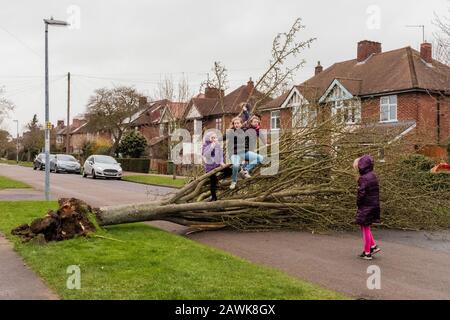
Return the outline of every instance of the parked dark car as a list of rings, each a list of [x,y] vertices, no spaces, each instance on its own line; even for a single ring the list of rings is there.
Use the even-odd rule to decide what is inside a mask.
[[[79,162],[76,158],[71,155],[61,154],[57,154],[51,159],[50,164],[50,171],[57,173],[61,172],[74,173],[80,174],[81,172],[81,166]]]
[[[44,170],[45,168],[45,153],[41,153],[37,155],[33,162],[33,169],[35,170],[39,169],[40,170]],[[55,156],[56,155],[51,154],[50,155],[50,162]]]

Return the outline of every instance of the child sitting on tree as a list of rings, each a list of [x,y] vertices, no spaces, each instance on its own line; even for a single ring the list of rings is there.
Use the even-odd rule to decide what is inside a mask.
[[[372,255],[381,251],[375,242],[370,228],[371,224],[380,222],[379,184],[377,177],[373,171],[374,167],[374,159],[369,155],[365,155],[354,161],[353,166],[359,173],[357,197],[357,206],[358,208],[355,222],[360,226],[362,233],[364,245],[364,249],[360,257],[361,258],[367,260],[372,260]]]
[[[227,147],[231,155],[230,159],[232,164],[232,181],[230,187],[232,190],[236,188],[238,174],[245,179],[252,177],[248,174],[259,164],[263,162],[263,157],[254,151],[257,150],[249,150],[256,145],[256,141],[249,141],[252,135],[245,135],[245,131],[256,128],[251,127],[249,128],[243,126],[243,121],[239,116],[232,119],[230,130],[227,130]],[[259,126],[258,129],[252,137],[257,140],[259,133]],[[259,122],[259,118],[255,118],[253,123],[257,126]],[[244,160],[249,163],[241,167],[241,164]]]
[[[223,151],[217,136],[214,132],[210,132],[205,135],[205,139],[204,143],[202,147],[202,153],[204,160],[204,164],[205,172],[208,173],[217,168],[224,165]],[[217,192],[218,178],[216,174],[210,176],[210,181],[211,201],[217,201]]]

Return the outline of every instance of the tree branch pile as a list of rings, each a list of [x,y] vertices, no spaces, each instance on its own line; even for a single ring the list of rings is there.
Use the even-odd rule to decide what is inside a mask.
[[[192,181],[172,196],[161,201],[130,205],[99,208],[91,210],[88,205],[74,205],[64,200],[60,200],[60,208],[56,213],[50,212],[47,216],[32,223],[28,229],[32,235],[43,232],[47,240],[65,240],[78,232],[66,232],[65,214],[69,213],[70,221],[77,226],[80,235],[84,235],[93,229],[84,217],[91,211],[95,213],[98,224],[104,226],[145,221],[165,220],[201,230],[211,230],[225,227],[257,231],[279,229],[324,231],[329,230],[345,230],[355,228],[353,222],[356,211],[356,198],[357,174],[352,167],[354,159],[365,154],[372,154],[377,160],[375,170],[380,180],[381,191],[382,218],[384,227],[403,229],[437,229],[450,227],[450,175],[429,173],[430,164],[423,163],[423,159],[418,156],[407,156],[408,146],[404,140],[388,143],[385,133],[378,136],[376,132],[366,132],[371,139],[371,144],[361,144],[361,133],[348,132],[348,128],[331,119],[307,128],[301,128],[281,134],[278,151],[274,156],[279,156],[279,170],[273,175],[261,174],[270,164],[260,166],[248,180],[239,180],[236,190],[229,190],[230,179],[226,175],[229,166],[219,168]],[[218,196],[221,201],[209,202],[209,177],[213,174],[222,175]],[[384,148],[385,159],[383,163],[376,155]],[[23,226],[16,229],[15,234],[22,235]],[[54,231],[49,233],[45,226]],[[268,148],[274,148],[274,142]]]

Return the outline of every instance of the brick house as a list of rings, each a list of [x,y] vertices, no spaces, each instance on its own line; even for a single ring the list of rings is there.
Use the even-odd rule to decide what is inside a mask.
[[[57,128],[59,128],[56,132],[56,145],[58,149],[64,152],[74,154],[81,154],[83,146],[87,142],[93,142],[97,140],[101,139],[112,142],[112,138],[110,134],[106,132],[93,132],[88,129],[88,122],[84,118],[79,116],[74,118],[70,127],[70,137],[69,152],[66,151],[66,143],[68,126],[64,126],[64,121],[60,120],[58,124]]]
[[[187,127],[192,131],[196,132],[197,129],[201,129],[201,132],[208,129],[217,129],[224,133],[229,126],[233,117],[239,115],[242,110],[241,104],[247,102],[253,105],[264,96],[263,94],[254,89],[254,82],[250,79],[247,84],[239,87],[226,95],[221,91],[215,88],[209,87],[205,88],[205,93],[197,96],[190,101],[186,110],[185,117],[188,123]]]
[[[356,59],[336,63],[324,70],[319,61],[313,77],[262,107],[263,125],[274,130],[281,128],[291,128],[299,123],[305,123],[325,106],[331,106],[331,113],[339,115],[349,126],[376,122],[378,127],[401,127],[401,135],[413,132],[420,134],[427,144],[443,144],[450,138],[450,67],[433,59],[431,43],[422,43],[420,52],[409,47],[383,52],[380,43],[365,40],[358,43]],[[311,107],[318,106],[319,111]]]
[[[146,109],[130,123],[130,127],[140,132],[147,140],[149,148],[149,156],[151,159],[151,169],[164,174],[167,166],[167,161],[170,157],[168,142],[169,132],[182,123],[184,114],[188,103],[173,102],[166,99],[147,103]]]

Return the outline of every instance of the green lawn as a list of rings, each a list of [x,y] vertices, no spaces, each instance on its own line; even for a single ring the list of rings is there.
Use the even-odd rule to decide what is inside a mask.
[[[100,235],[121,241],[98,238],[79,238],[69,241],[45,244],[37,242],[24,244],[17,238],[10,235],[10,230],[17,225],[30,222],[34,218],[43,215],[49,207],[56,207],[55,202],[32,201],[28,202],[0,202],[0,229],[14,244],[15,248],[25,260],[28,265],[44,279],[46,283],[65,299],[344,299],[344,296],[292,278],[280,272],[264,267],[255,265],[217,250],[200,244],[180,236],[175,235],[141,224],[134,224],[110,227],[99,232]],[[71,265],[79,265],[81,270],[81,290],[66,290],[67,269]]]
[[[30,188],[30,186],[24,183],[14,180],[10,179],[6,177],[0,176],[0,190],[3,189],[11,189],[26,188]]]
[[[148,175],[136,175],[132,176],[124,176],[122,179],[126,181],[144,184],[164,186],[179,188],[181,188],[185,184],[187,180],[183,178],[178,178],[174,180],[173,178],[168,176]]]
[[[33,167],[33,162],[23,161],[19,161],[18,165],[26,167]],[[0,163],[6,164],[10,164],[15,165],[18,163],[14,160],[8,160],[0,159]]]

